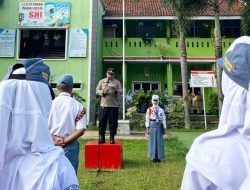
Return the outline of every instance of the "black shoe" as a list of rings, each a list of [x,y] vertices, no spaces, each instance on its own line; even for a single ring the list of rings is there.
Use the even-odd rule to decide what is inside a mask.
[[[161,160],[159,159],[155,160],[158,162],[161,162]]]
[[[99,142],[100,144],[104,144],[105,142],[105,136],[104,135],[100,135],[99,138]]]
[[[110,144],[115,144],[114,136],[110,136]]]

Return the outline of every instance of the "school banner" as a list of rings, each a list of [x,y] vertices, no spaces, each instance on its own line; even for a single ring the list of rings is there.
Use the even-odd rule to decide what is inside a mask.
[[[0,57],[14,57],[15,44],[16,30],[17,29],[1,29],[0,27]]]
[[[70,21],[70,2],[20,2],[19,7],[19,23],[18,23],[20,27],[61,27],[66,28],[64,27],[69,27]]]

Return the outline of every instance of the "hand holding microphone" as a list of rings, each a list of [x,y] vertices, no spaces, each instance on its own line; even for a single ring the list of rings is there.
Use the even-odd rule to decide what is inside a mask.
[[[104,86],[103,93],[104,95],[108,94],[109,90],[109,85],[110,81],[108,79],[106,82],[105,88]]]

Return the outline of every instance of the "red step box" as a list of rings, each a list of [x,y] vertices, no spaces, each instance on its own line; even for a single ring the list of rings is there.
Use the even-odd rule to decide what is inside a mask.
[[[122,143],[118,141],[117,140],[115,144],[106,143],[98,145],[98,141],[89,141],[85,146],[85,168],[92,169],[102,168],[103,169],[121,169],[122,167]],[[98,151],[99,153],[99,168],[98,165]]]

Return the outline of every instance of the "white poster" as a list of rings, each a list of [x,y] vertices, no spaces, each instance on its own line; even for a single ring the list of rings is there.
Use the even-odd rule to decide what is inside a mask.
[[[213,71],[191,71],[191,87],[216,87],[215,72]]]
[[[70,29],[69,47],[69,52],[68,56],[71,57],[86,57],[87,53],[87,40],[88,30],[86,29]]]
[[[29,26],[50,27],[69,27],[70,21],[70,3],[68,2],[21,2],[19,5],[19,26],[24,27]]]
[[[16,29],[1,29],[0,27],[0,57],[14,57],[15,43]]]

